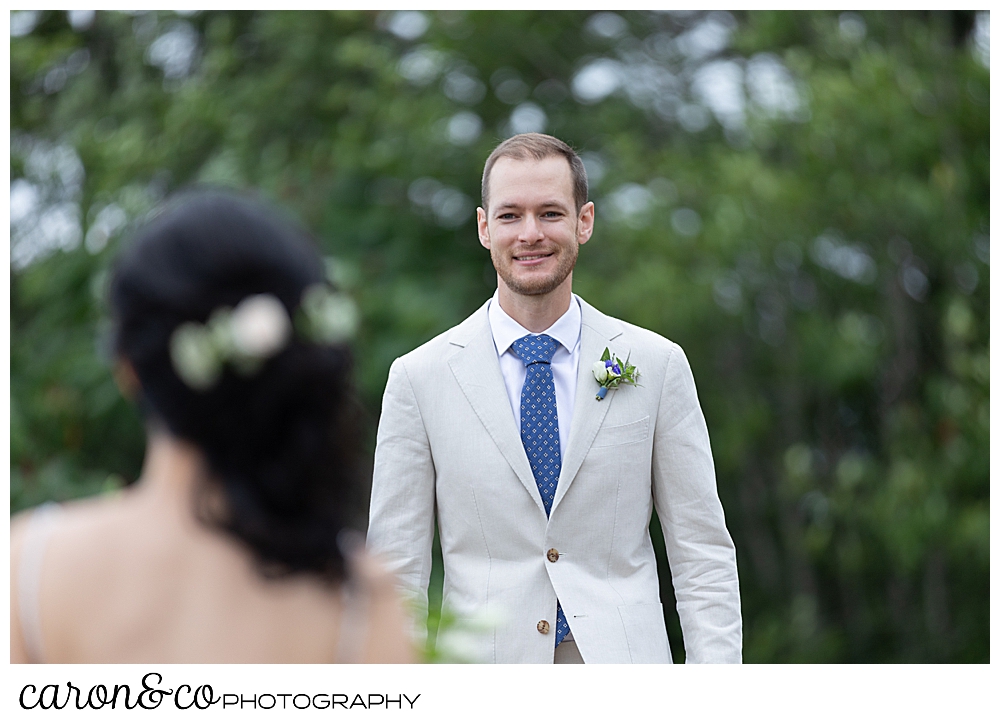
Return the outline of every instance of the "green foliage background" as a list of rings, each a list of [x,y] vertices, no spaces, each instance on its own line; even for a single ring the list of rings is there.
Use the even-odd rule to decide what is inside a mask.
[[[866,12],[621,13],[565,12],[240,12],[76,14],[12,15],[11,62],[11,510],[115,488],[137,477],[143,453],[142,421],[117,392],[104,348],[106,272],[123,238],[168,192],[197,181],[254,189],[288,209],[313,230],[362,308],[359,383],[374,426],[389,365],[398,356],[463,319],[492,293],[496,280],[473,227],[482,163],[494,145],[513,130],[535,127],[563,138],[586,155],[598,220],[594,239],[582,250],[574,290],[600,309],[675,339],[689,354],[712,437],[720,493],[738,550],[747,662],[981,662],[989,660],[989,116],[988,13]],[[726,78],[735,78],[742,105],[710,99]],[[665,603],[673,603],[661,538],[654,523]],[[684,660],[677,614],[667,611],[675,659]]]

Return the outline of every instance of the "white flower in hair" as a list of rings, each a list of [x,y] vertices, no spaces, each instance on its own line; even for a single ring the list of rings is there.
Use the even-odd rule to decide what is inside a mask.
[[[240,356],[256,360],[262,360],[273,356],[285,347],[292,333],[291,321],[283,304],[272,294],[260,294],[247,297],[240,302],[231,313],[228,326],[229,335],[234,351]]]
[[[330,291],[325,285],[318,284],[308,287],[302,297],[302,309],[306,319],[305,325],[308,329],[308,336],[318,343],[333,344],[342,342],[352,337],[358,327],[359,315],[355,302],[345,294]]]
[[[193,322],[189,322],[179,326],[172,334],[170,342],[170,353],[174,368],[181,379],[192,389],[203,391],[209,389],[217,380],[221,372],[223,362],[218,352],[210,331],[203,325]]]
[[[285,349],[295,330],[287,311],[279,299],[271,294],[259,294],[244,298],[235,308],[221,307],[213,311],[206,323],[188,322],[180,325],[171,336],[170,345],[171,360],[178,375],[188,386],[197,391],[209,390],[217,381],[225,364],[231,364],[238,374],[248,376],[256,374],[267,360]],[[352,299],[346,295],[329,290],[325,285],[317,284],[306,289],[294,324],[302,338],[317,344],[326,345],[344,342],[354,334],[359,320],[358,310]]]

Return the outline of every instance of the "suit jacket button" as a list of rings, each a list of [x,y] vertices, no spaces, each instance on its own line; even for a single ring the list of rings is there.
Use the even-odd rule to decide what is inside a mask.
[[[552,548],[547,551],[547,557],[550,562],[555,562],[559,559],[560,553],[554,548]]]
[[[536,627],[539,633],[543,634],[547,634],[549,632],[550,626],[546,620],[542,620],[538,622]]]

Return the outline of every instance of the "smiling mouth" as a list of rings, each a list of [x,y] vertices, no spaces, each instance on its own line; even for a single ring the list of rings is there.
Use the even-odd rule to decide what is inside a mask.
[[[552,256],[552,253],[547,253],[543,254],[538,254],[524,255],[514,256],[515,261],[526,263],[534,262],[539,261]]]

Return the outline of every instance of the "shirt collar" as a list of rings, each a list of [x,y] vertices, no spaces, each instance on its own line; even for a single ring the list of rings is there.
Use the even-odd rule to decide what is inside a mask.
[[[516,340],[531,333],[508,315],[501,307],[498,298],[498,291],[489,302],[488,315],[491,329],[498,355],[503,355]],[[543,332],[559,342],[568,352],[572,353],[580,342],[582,315],[578,297],[574,294],[568,309],[556,322]]]

